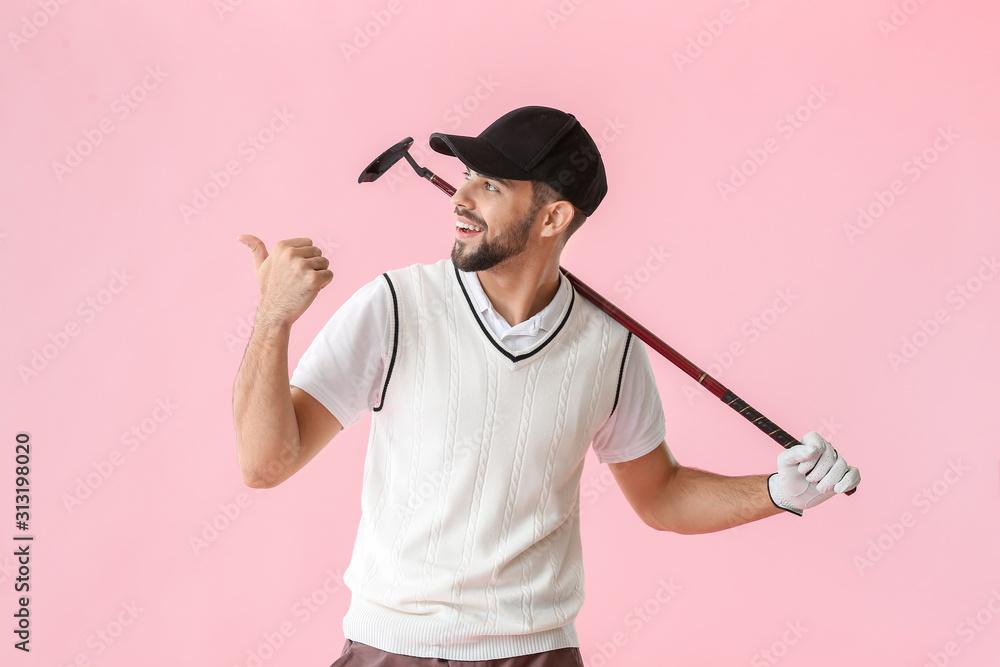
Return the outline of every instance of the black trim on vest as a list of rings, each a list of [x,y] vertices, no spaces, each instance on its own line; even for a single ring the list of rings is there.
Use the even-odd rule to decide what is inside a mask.
[[[379,411],[383,408],[388,385],[393,369],[397,352],[399,336],[399,327],[398,304],[395,290],[388,273],[382,274],[388,285],[392,297],[394,325],[393,338],[393,349],[384,385],[382,391],[380,403],[377,407],[373,408],[374,413]]]
[[[615,398],[612,410],[609,415],[609,419],[613,414],[617,406],[619,399],[622,382],[625,366],[630,344],[632,339],[633,333],[629,330],[626,340],[625,348],[623,354],[616,391]]]
[[[456,278],[475,319],[486,337],[494,346],[500,352],[512,362],[516,362],[531,357],[546,347],[558,334],[569,319],[575,300],[575,288],[571,287],[571,299],[565,316],[552,333],[535,349],[529,352],[518,355],[512,353],[497,342],[482,320],[472,299],[465,286],[457,267],[453,264]]]

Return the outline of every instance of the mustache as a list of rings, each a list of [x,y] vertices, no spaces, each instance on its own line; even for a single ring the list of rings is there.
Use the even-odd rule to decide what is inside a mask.
[[[485,228],[487,227],[485,221],[466,210],[460,211],[457,206],[455,209],[455,214],[460,217],[466,218],[472,222]]]

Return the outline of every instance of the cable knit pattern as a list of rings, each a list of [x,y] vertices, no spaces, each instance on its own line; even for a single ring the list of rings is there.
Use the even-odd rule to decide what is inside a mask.
[[[351,562],[358,562],[358,546],[365,542],[359,533],[369,525],[378,525],[385,507],[388,496],[387,489],[393,477],[392,460],[389,450],[389,446],[393,439],[392,423],[388,423],[383,426],[374,423],[371,432],[363,482],[363,490],[377,484],[379,490],[375,495],[376,499],[372,512],[372,520],[367,523],[363,521],[359,527],[359,532]],[[358,584],[359,588],[366,586],[376,574],[378,562],[371,559]],[[382,438],[378,437],[380,428],[385,430],[385,434]]]
[[[614,402],[627,331],[579,295],[567,301],[557,323],[539,342],[515,354],[490,335],[462,287],[449,259],[430,265],[417,265],[388,273],[398,297],[400,333],[395,366],[381,411],[374,413],[362,494],[362,515],[353,556],[344,578],[353,595],[344,623],[345,637],[394,653],[452,660],[491,660],[579,645],[574,622],[583,602],[583,563],[579,516],[580,479],[587,451],[597,430],[606,422]]]
[[[566,423],[569,404],[569,391],[575,374],[581,339],[576,335],[572,340],[569,354],[565,366],[559,393],[555,427],[550,445],[544,483],[538,508],[535,513],[535,538],[540,539],[545,528],[541,521],[551,488],[556,457],[565,455],[559,450],[564,441],[563,432]],[[569,620],[560,602],[563,598],[560,581],[557,577],[552,583],[556,588],[556,602],[553,608],[561,624]],[[555,571],[559,569],[561,554],[549,549],[548,556],[550,567]],[[564,525],[561,520],[560,526]]]
[[[422,424],[420,417],[423,400],[426,359],[426,336],[423,331],[418,331],[416,337],[416,367],[413,397],[414,408],[411,428],[412,438],[407,486],[409,493],[404,506],[400,509],[403,514],[395,541],[392,547],[390,562],[394,565],[395,575],[391,585],[383,592],[383,604],[390,605],[396,589],[402,581],[404,576],[401,565],[401,553],[410,522],[416,508],[421,444]],[[418,272],[414,277],[414,291],[418,303],[423,302],[423,293],[421,276]]]
[[[520,423],[513,458],[513,468],[505,504],[500,532],[500,542],[490,580],[487,588],[488,616],[491,620],[491,631],[498,632],[498,605],[496,588],[501,569],[504,563],[502,556],[506,551],[511,525],[514,518],[515,502],[520,481],[530,420],[532,398],[541,362],[530,366],[521,404]],[[522,597],[522,612],[525,618],[524,631],[529,631],[531,614],[530,602]],[[522,593],[524,582],[522,577]]]
[[[485,400],[485,419],[482,429],[483,439],[475,471],[475,485],[472,492],[470,517],[467,522],[461,559],[452,590],[452,601],[456,604],[459,611],[458,621],[461,622],[462,606],[462,598],[468,573],[473,564],[474,542],[478,532],[478,520],[485,483],[493,432],[492,428],[496,407],[498,374],[494,360],[490,360],[487,376],[488,382],[488,390]]]
[[[449,384],[447,432],[445,442],[446,451],[444,464],[441,473],[441,481],[435,499],[435,509],[423,571],[423,585],[418,601],[426,600],[436,561],[446,503],[446,498],[453,469],[457,445],[456,441],[458,401],[460,386],[460,368],[457,344],[449,347]],[[455,290],[450,290],[445,293],[448,333],[451,340],[456,340],[458,334],[455,313]]]
[[[595,380],[590,402],[589,405],[589,414],[594,414],[598,406],[598,401],[600,397],[600,391],[605,381],[605,376],[608,369],[607,364],[607,357],[609,349],[611,328],[607,322],[601,328],[602,334],[598,360],[598,374]]]

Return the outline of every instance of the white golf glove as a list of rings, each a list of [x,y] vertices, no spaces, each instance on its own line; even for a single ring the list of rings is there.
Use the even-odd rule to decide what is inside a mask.
[[[804,510],[815,506],[838,493],[844,493],[856,487],[860,481],[860,474],[857,468],[849,466],[838,454],[832,445],[815,432],[811,432],[802,437],[802,444],[796,445],[780,453],[777,458],[778,472],[768,477],[768,489],[773,503],[780,508],[801,516]]]

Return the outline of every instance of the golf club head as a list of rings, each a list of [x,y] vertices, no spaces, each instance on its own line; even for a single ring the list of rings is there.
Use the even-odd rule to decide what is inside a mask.
[[[359,177],[358,183],[371,182],[377,179],[401,159],[406,155],[407,151],[414,141],[412,137],[407,137],[383,152],[365,168]]]

